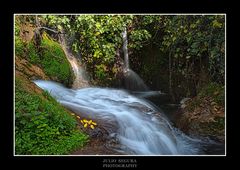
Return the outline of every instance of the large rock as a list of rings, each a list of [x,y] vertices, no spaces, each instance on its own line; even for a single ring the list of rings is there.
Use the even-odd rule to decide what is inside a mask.
[[[225,140],[225,119],[224,108],[216,103],[209,97],[205,97],[200,100],[196,98],[189,100],[188,100],[184,103],[185,107],[181,109],[183,113],[180,118],[176,121],[176,125],[187,134],[197,136],[208,137],[215,140],[222,142],[226,141]]]

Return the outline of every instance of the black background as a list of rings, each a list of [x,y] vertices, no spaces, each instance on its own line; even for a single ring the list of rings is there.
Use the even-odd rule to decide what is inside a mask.
[[[160,0],[125,0],[119,1],[113,0],[109,1],[105,0],[96,0],[74,1],[68,0],[64,1],[56,0],[38,0],[18,1],[8,0],[5,5],[1,0],[0,11],[0,40],[1,44],[0,67],[1,90],[0,94],[1,98],[0,103],[1,108],[0,113],[0,119],[1,131],[0,135],[1,147],[0,153],[2,158],[0,160],[2,168],[6,163],[8,169],[12,168],[11,166],[18,168],[29,168],[33,169],[38,168],[45,169],[52,168],[56,169],[60,168],[69,169],[100,169],[104,158],[115,159],[119,159],[120,157],[97,157],[67,156],[39,157],[13,156],[13,116],[14,112],[13,108],[14,104],[13,100],[14,94],[13,79],[14,75],[13,71],[14,67],[13,54],[13,13],[19,13],[97,13],[172,13],[227,13],[227,104],[227,156],[212,156],[208,157],[200,156],[195,156],[179,157],[175,156],[167,157],[122,157],[120,159],[136,158],[138,168],[151,169],[170,169],[174,167],[178,169],[181,168],[188,169],[206,169],[231,168],[228,166],[233,165],[234,156],[233,152],[239,150],[234,144],[239,136],[238,127],[235,123],[237,119],[235,117],[240,113],[234,109],[236,99],[232,92],[236,93],[233,86],[237,84],[238,75],[237,64],[238,53],[235,51],[238,43],[239,30],[237,12],[236,8],[237,0],[219,1],[221,0],[203,0],[199,1],[193,0],[170,0],[166,1]],[[136,169],[134,168],[126,168],[129,169]]]

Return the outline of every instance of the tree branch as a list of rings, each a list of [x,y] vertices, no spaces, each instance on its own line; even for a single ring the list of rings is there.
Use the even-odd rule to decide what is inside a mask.
[[[53,32],[57,34],[67,34],[65,33],[60,32],[62,31],[57,31],[47,27],[37,27],[37,29],[43,29]]]

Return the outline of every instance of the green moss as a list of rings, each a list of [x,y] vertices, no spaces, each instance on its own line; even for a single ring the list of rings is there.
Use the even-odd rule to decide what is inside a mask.
[[[64,52],[59,43],[56,42],[51,39],[46,35],[48,34],[43,34],[43,38],[41,43],[42,53],[42,57],[41,64],[43,68],[45,73],[49,76],[66,85],[70,85],[71,84],[73,80],[73,76],[70,64],[67,59]]]
[[[88,136],[84,134],[76,129],[77,122],[59,103],[46,92],[41,94],[37,94],[30,90],[25,88],[27,87],[26,84],[29,80],[23,80],[16,76],[15,91],[15,146],[16,154],[22,154],[20,155],[29,154],[66,154],[75,149],[84,145],[88,141]]]
[[[37,48],[31,40],[28,44],[24,44],[20,37],[18,36],[15,37],[15,54],[20,57],[27,59],[31,64],[35,64],[43,68],[43,70],[46,74],[48,76],[52,79],[61,83],[66,84],[64,85],[69,86],[73,83],[74,75],[72,71],[71,66],[66,57],[64,52],[59,43],[58,43],[54,41],[44,33],[42,38],[41,47],[42,48],[38,47],[39,49],[38,51]]]

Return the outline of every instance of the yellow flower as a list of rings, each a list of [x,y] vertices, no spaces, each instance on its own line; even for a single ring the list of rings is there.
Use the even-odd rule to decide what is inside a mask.
[[[92,122],[92,124],[96,126],[97,124],[98,123]]]
[[[85,123],[89,122],[85,119],[83,119],[83,122]]]
[[[76,115],[72,113],[71,113],[72,116]]]
[[[92,122],[92,120],[88,121],[88,122],[89,126]]]
[[[89,126],[93,129],[94,129],[94,126],[92,125]]]
[[[90,120],[83,119],[81,120],[80,120],[84,127],[85,128],[89,127],[87,126],[89,125],[91,129],[95,129],[94,125],[95,126],[98,124],[96,122],[92,122],[94,121],[90,119]],[[77,117],[80,119],[80,118],[78,115]]]

